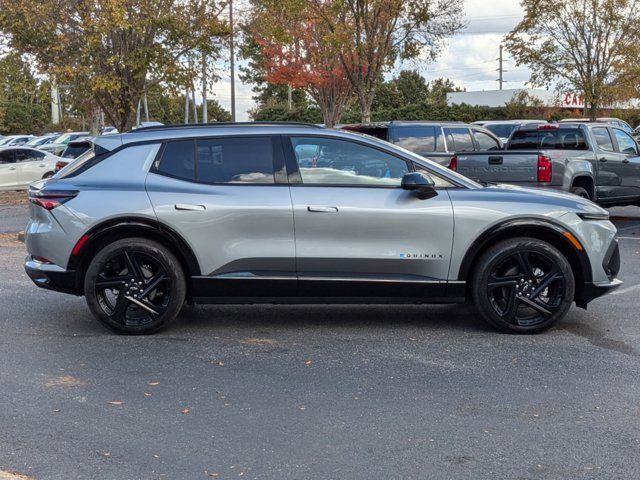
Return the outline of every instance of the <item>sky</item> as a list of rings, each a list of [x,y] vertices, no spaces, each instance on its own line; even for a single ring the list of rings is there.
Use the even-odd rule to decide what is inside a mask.
[[[465,0],[465,16],[466,28],[448,40],[446,47],[435,62],[428,63],[420,59],[406,62],[397,66],[401,69],[416,69],[428,80],[444,77],[451,79],[457,85],[465,88],[469,91],[497,89],[499,46],[504,35],[510,31],[522,18],[523,12],[518,0]],[[524,87],[529,78],[529,71],[523,67],[516,67],[510,57],[504,53],[504,89]],[[236,101],[237,121],[249,120],[247,111],[253,107],[251,85],[244,84],[236,78]],[[230,109],[230,82],[228,68],[228,63],[221,63],[219,73],[220,79],[213,87],[213,98],[217,99],[223,107]]]

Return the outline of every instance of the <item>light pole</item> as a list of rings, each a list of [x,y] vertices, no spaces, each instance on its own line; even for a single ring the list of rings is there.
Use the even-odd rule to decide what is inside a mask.
[[[236,121],[235,91],[235,71],[234,38],[233,11],[233,0],[229,0],[229,11],[230,33],[230,40],[229,44],[230,54],[230,87],[231,109],[231,117],[232,123]]]

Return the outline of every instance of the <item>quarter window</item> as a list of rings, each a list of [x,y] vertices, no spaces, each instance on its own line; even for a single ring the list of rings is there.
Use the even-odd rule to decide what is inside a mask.
[[[19,149],[15,151],[15,153],[17,162],[21,162],[36,161],[40,159],[44,158],[45,154],[44,152],[28,150],[26,149]]]
[[[371,147],[348,141],[317,137],[293,137],[291,140],[303,183],[311,185],[342,185],[365,186],[400,186],[402,177],[410,171],[408,164],[404,160]]]
[[[445,150],[440,127],[428,126],[403,126],[394,127],[392,130],[394,135],[393,142],[394,143],[412,152],[423,155],[435,152],[441,152]]]
[[[600,127],[596,128],[593,128],[593,134],[597,144],[602,150],[609,151],[615,151],[615,149],[611,137],[607,128]]]

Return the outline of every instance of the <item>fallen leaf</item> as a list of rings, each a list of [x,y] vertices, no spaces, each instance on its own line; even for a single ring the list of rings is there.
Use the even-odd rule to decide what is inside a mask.
[[[206,470],[205,469],[205,473],[207,476],[214,477],[218,477],[219,475],[219,473],[217,472],[209,472]]]
[[[306,362],[305,360],[305,365],[310,366],[312,365],[312,360],[307,360]]]
[[[418,340],[414,337],[409,337],[409,340],[414,341]]]
[[[158,456],[160,455],[155,454],[152,456],[157,459],[161,458]]]
[[[157,386],[161,383],[158,381],[154,381],[156,382],[148,382],[148,385],[151,386]]]
[[[188,408],[183,408],[181,411],[182,414],[188,414],[190,411],[190,409]]]
[[[144,395],[147,397],[149,397],[153,395],[149,392],[144,392]]]
[[[303,411],[307,409],[306,408],[305,406],[299,406],[298,408]]]
[[[59,409],[55,409],[52,411],[56,413],[62,411]]]
[[[111,455],[111,453],[109,452],[102,452],[101,455],[105,457],[110,457]]]
[[[252,337],[241,340],[240,341],[241,344],[252,345],[272,345],[276,343],[275,340],[266,338],[257,338]]]
[[[86,384],[81,380],[69,375],[62,376],[56,377],[50,379],[46,384],[47,387],[69,387],[80,386]]]
[[[221,361],[220,361],[215,364],[219,366],[224,366],[224,363]]]
[[[122,401],[108,401],[107,403],[111,405],[119,406],[124,404],[124,402]]]

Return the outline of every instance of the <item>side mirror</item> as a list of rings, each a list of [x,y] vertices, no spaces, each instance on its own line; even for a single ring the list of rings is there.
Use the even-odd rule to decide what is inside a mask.
[[[411,172],[404,175],[401,182],[401,187],[405,190],[414,192],[417,198],[423,200],[431,198],[437,195],[437,193],[433,179],[426,174],[421,172]]]

